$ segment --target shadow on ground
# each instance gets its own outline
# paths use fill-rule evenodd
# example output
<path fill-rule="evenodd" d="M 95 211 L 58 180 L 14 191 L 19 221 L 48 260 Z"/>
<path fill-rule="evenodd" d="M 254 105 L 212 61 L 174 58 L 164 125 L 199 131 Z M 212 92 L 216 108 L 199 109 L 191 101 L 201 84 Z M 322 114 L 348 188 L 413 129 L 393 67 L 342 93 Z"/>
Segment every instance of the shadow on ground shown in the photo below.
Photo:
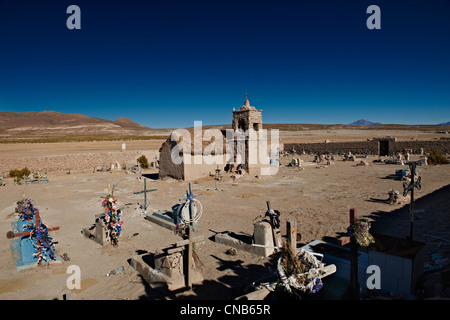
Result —
<path fill-rule="evenodd" d="M 231 300 L 243 294 L 247 288 L 252 282 L 272 276 L 271 267 L 277 259 L 276 255 L 270 258 L 269 262 L 263 265 L 258 265 L 254 264 L 246 265 L 243 260 L 230 258 L 231 259 L 225 259 L 212 255 L 219 263 L 217 270 L 221 271 L 230 270 L 234 273 L 232 275 L 228 274 L 221 277 L 216 280 L 207 280 L 203 281 L 202 285 L 197 285 L 193 286 L 192 291 L 187 289 L 182 289 L 170 292 L 163 288 L 152 288 L 141 275 L 140 278 L 145 288 L 146 294 L 139 297 L 140 300 L 163 300 L 167 299 L 188 300 Z"/>
<path fill-rule="evenodd" d="M 229 270 L 234 271 L 232 275 L 227 274 L 215 280 L 205 280 L 202 285 L 195 286 L 189 294 L 180 296 L 184 289 L 177 292 L 161 293 L 151 287 L 141 278 L 147 292 L 139 299 L 171 299 L 202 300 L 226 300 L 233 299 L 245 293 L 246 288 L 255 281 L 273 276 L 273 272 L 279 255 L 275 254 L 263 265 L 245 265 L 244 261 L 235 258 L 225 259 L 212 255 L 219 263 L 218 270 L 222 271 Z M 447 210 L 450 206 L 450 184 L 415 200 L 416 212 L 413 227 L 413 240 L 426 243 L 428 255 L 439 250 L 443 256 L 450 257 L 450 239 L 440 238 L 441 234 L 449 234 L 450 226 L 450 215 Z M 409 203 L 392 211 L 374 211 L 367 216 L 372 219 L 371 226 L 371 233 L 405 238 L 409 236 L 410 217 L 409 210 Z M 339 232 L 333 237 L 323 237 L 324 241 L 335 243 L 337 237 L 346 236 L 346 232 Z M 245 242 L 249 241 L 249 236 L 233 234 Z M 446 241 L 446 245 L 440 245 Z M 348 284 L 338 284 L 342 286 Z"/>

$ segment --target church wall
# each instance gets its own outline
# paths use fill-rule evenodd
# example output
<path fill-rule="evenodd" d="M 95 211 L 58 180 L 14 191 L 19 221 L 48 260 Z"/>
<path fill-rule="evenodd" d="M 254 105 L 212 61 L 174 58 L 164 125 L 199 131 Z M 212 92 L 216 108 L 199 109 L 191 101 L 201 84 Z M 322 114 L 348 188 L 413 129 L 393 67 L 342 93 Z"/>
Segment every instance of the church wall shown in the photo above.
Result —
<path fill-rule="evenodd" d="M 227 159 L 227 155 L 218 155 L 216 156 L 203 156 L 202 160 L 203 160 L 202 164 L 195 164 L 193 156 L 192 156 L 190 164 L 186 163 L 184 165 L 184 176 L 183 180 L 190 182 L 210 175 L 210 173 L 214 173 L 217 168 L 219 168 L 223 174 Z M 214 163 L 210 164 L 206 163 L 205 160 L 212 159 L 210 160 L 216 159 L 211 157 L 219 157 L 221 164 Z"/>
<path fill-rule="evenodd" d="M 159 151 L 159 179 L 163 179 L 169 177 L 176 179 L 183 180 L 184 178 L 184 167 L 183 163 L 179 164 L 175 164 L 172 160 L 171 155 L 172 149 L 176 146 L 176 142 L 170 140 L 170 138 L 164 142 L 161 147 Z"/>

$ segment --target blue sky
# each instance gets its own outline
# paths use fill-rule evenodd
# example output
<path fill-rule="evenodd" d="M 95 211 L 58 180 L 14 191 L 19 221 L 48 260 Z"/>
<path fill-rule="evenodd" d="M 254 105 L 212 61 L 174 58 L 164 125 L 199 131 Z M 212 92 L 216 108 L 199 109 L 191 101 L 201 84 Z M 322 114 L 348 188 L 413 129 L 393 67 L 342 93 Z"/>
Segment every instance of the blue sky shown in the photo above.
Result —
<path fill-rule="evenodd" d="M 435 124 L 450 121 L 450 0 L 419 1 L 343 0 L 243 0 L 173 1 L 169 0 L 49 1 L 0 0 L 0 111 L 18 112 L 48 110 L 70 113 L 79 113 L 110 120 L 124 116 L 149 127 L 158 128 L 191 127 L 196 119 L 206 124 L 231 124 L 232 109 L 243 105 L 245 92 L 253 106 L 263 110 L 263 123 L 297 123 L 346 124 L 362 118 L 375 122 L 409 124 Z M 69 30 L 66 26 L 67 6 L 77 4 L 81 10 L 81 30 Z M 381 30 L 368 30 L 366 8 L 377 4 L 381 10 Z"/>

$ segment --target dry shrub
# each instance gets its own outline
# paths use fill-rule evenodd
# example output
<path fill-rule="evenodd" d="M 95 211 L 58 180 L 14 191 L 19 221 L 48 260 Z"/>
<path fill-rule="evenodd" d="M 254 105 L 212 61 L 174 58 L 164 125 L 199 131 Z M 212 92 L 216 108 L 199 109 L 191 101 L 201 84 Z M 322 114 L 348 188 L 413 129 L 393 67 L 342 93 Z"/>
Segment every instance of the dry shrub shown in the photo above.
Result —
<path fill-rule="evenodd" d="M 24 176 L 29 176 L 31 174 L 30 170 L 26 167 L 21 170 L 15 169 L 9 171 L 9 176 L 15 178 L 13 177 L 18 177 L 16 178 L 20 179 Z"/>
<path fill-rule="evenodd" d="M 308 267 L 299 260 L 298 256 L 292 249 L 292 247 L 285 242 L 283 242 L 282 247 L 282 251 L 283 255 L 282 262 L 284 269 L 287 275 L 300 274 L 305 273 L 308 269 Z"/>
<path fill-rule="evenodd" d="M 446 164 L 450 163 L 449 162 L 447 158 L 443 152 L 439 150 L 432 150 L 427 156 L 427 163 L 431 165 Z"/>
<path fill-rule="evenodd" d="M 149 165 L 147 157 L 144 155 L 143 155 L 137 159 L 137 161 L 143 169 L 144 168 L 148 168 Z"/>

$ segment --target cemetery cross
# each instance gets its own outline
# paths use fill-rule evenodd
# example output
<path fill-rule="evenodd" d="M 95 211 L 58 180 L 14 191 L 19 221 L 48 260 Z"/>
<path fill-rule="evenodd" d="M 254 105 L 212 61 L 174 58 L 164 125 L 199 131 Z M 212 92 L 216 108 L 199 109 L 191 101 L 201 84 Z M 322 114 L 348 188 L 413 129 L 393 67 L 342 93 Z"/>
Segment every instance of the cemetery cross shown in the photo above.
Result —
<path fill-rule="evenodd" d="M 139 194 L 144 193 L 144 204 L 141 208 L 145 211 L 146 211 L 148 206 L 147 197 L 147 193 L 150 192 L 157 191 L 157 189 L 151 189 L 147 190 L 146 185 L 146 178 L 144 178 L 144 190 L 142 191 L 134 192 L 134 194 Z"/>
<path fill-rule="evenodd" d="M 10 231 L 6 234 L 8 239 L 12 239 L 18 237 L 29 236 L 34 230 L 24 232 L 16 233 Z M 39 210 L 35 211 L 35 225 L 37 230 L 39 230 L 41 226 L 40 225 L 40 221 Z M 41 244 L 38 237 L 36 237 L 37 251 L 38 257 L 41 253 Z M 57 227 L 51 228 L 47 227 L 47 231 L 54 231 L 59 230 L 59 227 Z M 42 261 L 38 261 L 38 266 L 40 266 Z"/>
<path fill-rule="evenodd" d="M 188 202 L 189 208 L 189 217 L 190 219 L 188 231 L 187 257 L 187 264 L 186 285 L 189 290 L 192 290 L 192 273 L 191 269 L 193 264 L 193 254 L 192 250 L 193 242 L 192 234 L 194 221 L 192 206 L 193 206 L 194 198 L 202 195 L 203 194 L 194 195 L 192 191 L 191 183 L 189 183 L 189 191 L 190 192 L 186 191 L 186 197 L 179 200 L 184 200 Z"/>
<path fill-rule="evenodd" d="M 404 182 L 403 185 L 404 190 L 403 195 L 405 197 L 407 196 L 408 192 L 411 192 L 410 204 L 409 208 L 410 212 L 410 224 L 409 239 L 413 241 L 413 227 L 415 208 L 414 190 L 416 187 L 419 191 L 421 188 L 421 178 L 419 175 L 416 182 L 416 178 L 415 180 L 417 162 L 411 162 L 413 161 L 409 162 L 409 163 L 411 179 L 410 183 Z"/>

